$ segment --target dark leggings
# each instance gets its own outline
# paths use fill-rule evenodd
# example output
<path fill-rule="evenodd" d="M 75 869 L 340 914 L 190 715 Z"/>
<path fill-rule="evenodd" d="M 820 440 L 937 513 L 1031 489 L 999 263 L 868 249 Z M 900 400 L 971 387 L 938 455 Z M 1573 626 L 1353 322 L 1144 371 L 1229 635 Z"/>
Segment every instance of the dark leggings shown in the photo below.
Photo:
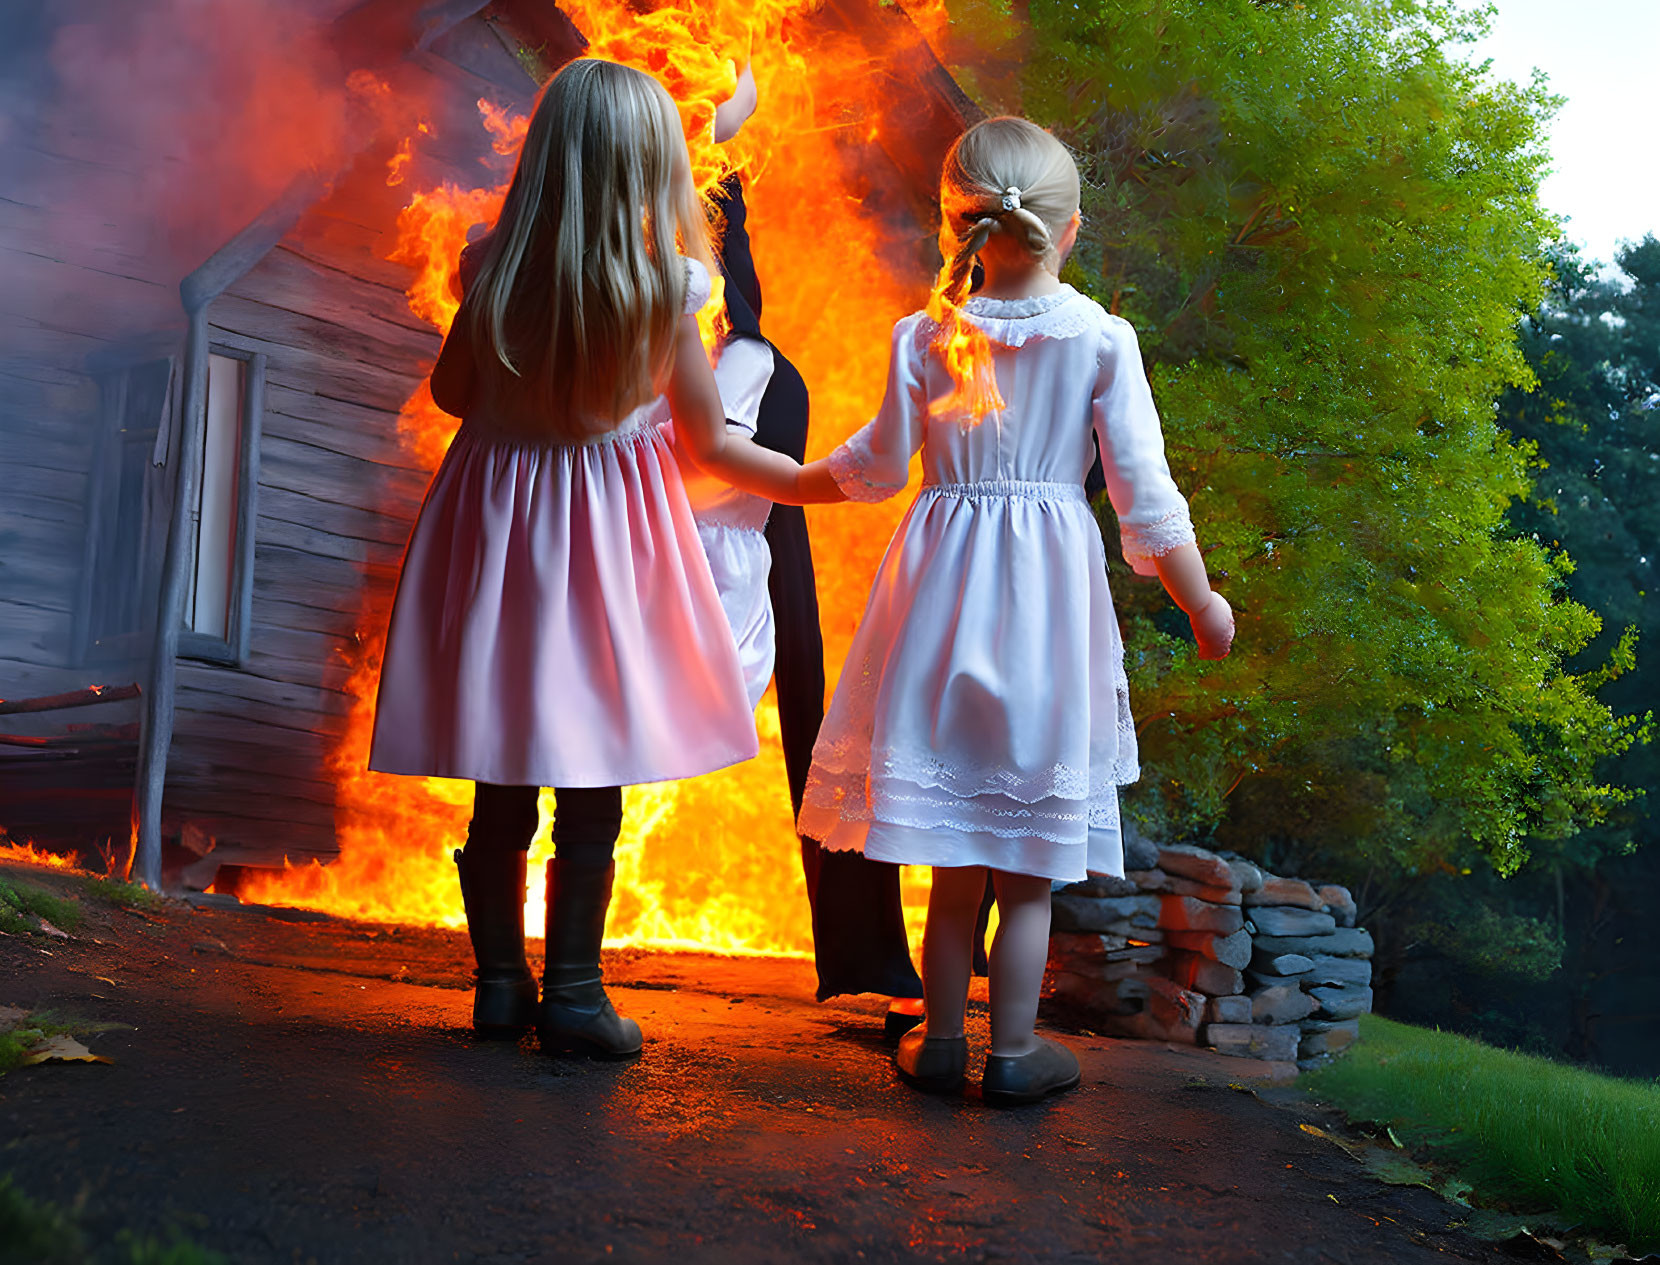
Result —
<path fill-rule="evenodd" d="M 556 789 L 556 806 L 553 834 L 556 856 L 566 863 L 600 870 L 610 865 L 622 820 L 621 787 Z M 528 850 L 537 828 L 539 787 L 475 783 L 475 805 L 468 832 L 468 847 L 489 850 Z"/>

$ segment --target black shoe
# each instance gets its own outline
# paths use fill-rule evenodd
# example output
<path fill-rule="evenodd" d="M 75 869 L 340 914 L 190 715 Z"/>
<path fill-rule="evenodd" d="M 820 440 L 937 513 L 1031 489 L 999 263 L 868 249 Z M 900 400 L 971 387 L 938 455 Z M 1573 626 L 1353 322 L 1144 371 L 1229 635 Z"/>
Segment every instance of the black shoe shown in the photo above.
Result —
<path fill-rule="evenodd" d="M 535 1023 L 537 1000 L 536 983 L 525 956 L 523 917 L 527 855 L 519 849 L 470 845 L 454 852 L 476 964 L 476 979 L 472 1022 L 475 1033 L 487 1039 L 515 1040 Z"/>
<path fill-rule="evenodd" d="M 925 1030 L 914 1030 L 901 1037 L 895 1056 L 895 1064 L 902 1078 L 916 1088 L 933 1093 L 951 1093 L 961 1089 L 965 1074 L 967 1059 L 966 1037 L 962 1036 L 939 1038 L 927 1036 Z"/>
<path fill-rule="evenodd" d="M 547 864 L 547 920 L 543 996 L 536 1022 L 542 1049 L 549 1053 L 575 1052 L 595 1057 L 621 1059 L 639 1054 L 644 1040 L 636 1022 L 618 1015 L 604 990 L 600 956 L 615 867 L 574 866 L 556 857 Z"/>
<path fill-rule="evenodd" d="M 884 1025 L 884 1042 L 890 1046 L 896 1046 L 904 1035 L 922 1023 L 925 1017 L 923 1013 L 912 1013 L 891 1008 L 885 1014 Z"/>
<path fill-rule="evenodd" d="M 1040 1047 L 1022 1056 L 987 1056 L 982 1085 L 983 1098 L 989 1104 L 999 1106 L 1025 1105 L 1073 1088 L 1080 1083 L 1081 1073 L 1077 1059 L 1070 1050 L 1056 1042 L 1040 1038 Z"/>

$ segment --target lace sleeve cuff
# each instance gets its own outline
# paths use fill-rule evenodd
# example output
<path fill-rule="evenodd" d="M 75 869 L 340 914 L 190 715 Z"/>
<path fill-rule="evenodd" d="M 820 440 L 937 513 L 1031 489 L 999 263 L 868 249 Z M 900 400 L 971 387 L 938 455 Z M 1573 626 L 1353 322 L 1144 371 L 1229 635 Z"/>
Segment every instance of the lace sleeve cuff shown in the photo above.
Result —
<path fill-rule="evenodd" d="M 834 449 L 828 457 L 829 469 L 837 485 L 850 501 L 879 502 L 894 496 L 903 490 L 904 484 L 894 485 L 875 483 L 869 480 L 866 474 L 868 454 L 861 452 L 854 442 L 860 436 L 856 436 Z"/>
<path fill-rule="evenodd" d="M 1183 506 L 1172 510 L 1150 523 L 1141 525 L 1120 524 L 1122 549 L 1126 561 L 1135 573 L 1148 576 L 1156 574 L 1155 560 L 1186 544 L 1197 543 L 1187 507 Z"/>

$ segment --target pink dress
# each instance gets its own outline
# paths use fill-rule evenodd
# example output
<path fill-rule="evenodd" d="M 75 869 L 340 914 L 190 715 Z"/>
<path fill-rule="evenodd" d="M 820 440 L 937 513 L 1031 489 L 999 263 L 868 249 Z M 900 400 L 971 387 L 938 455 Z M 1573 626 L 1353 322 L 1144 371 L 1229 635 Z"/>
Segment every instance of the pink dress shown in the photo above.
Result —
<path fill-rule="evenodd" d="M 596 440 L 572 445 L 516 428 L 484 411 L 467 416 L 428 490 L 404 559 L 386 643 L 369 765 L 377 771 L 535 786 L 588 787 L 656 782 L 701 774 L 754 757 L 758 741 L 735 646 L 663 424 L 670 412 L 660 396 Z M 695 261 L 688 261 L 687 313 L 700 309 L 710 296 L 709 274 Z"/>

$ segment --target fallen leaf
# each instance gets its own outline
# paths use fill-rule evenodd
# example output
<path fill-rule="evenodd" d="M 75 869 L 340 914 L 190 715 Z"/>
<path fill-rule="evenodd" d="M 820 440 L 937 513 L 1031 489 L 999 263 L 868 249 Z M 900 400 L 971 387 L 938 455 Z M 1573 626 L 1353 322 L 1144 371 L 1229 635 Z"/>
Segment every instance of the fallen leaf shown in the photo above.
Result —
<path fill-rule="evenodd" d="M 1299 1130 L 1338 1146 L 1356 1160 L 1361 1160 L 1364 1146 L 1339 1137 L 1314 1125 L 1304 1122 L 1299 1124 Z"/>
<path fill-rule="evenodd" d="M 40 932 L 52 937 L 66 940 L 70 938 L 68 933 L 58 928 L 43 917 L 38 919 Z"/>
<path fill-rule="evenodd" d="M 74 1037 L 62 1034 L 44 1038 L 24 1053 L 22 1060 L 23 1065 L 33 1065 L 53 1061 L 111 1063 L 109 1059 L 92 1053 Z"/>
<path fill-rule="evenodd" d="M 1386 1184 L 1400 1186 L 1419 1186 L 1432 1190 L 1436 1189 L 1434 1176 L 1428 1171 L 1404 1156 L 1379 1150 L 1368 1154 L 1362 1161 L 1370 1174 Z"/>
<path fill-rule="evenodd" d="M 1438 1186 L 1433 1188 L 1445 1199 L 1451 1202 L 1468 1206 L 1474 1188 L 1468 1183 L 1456 1177 L 1448 1177 Z"/>

